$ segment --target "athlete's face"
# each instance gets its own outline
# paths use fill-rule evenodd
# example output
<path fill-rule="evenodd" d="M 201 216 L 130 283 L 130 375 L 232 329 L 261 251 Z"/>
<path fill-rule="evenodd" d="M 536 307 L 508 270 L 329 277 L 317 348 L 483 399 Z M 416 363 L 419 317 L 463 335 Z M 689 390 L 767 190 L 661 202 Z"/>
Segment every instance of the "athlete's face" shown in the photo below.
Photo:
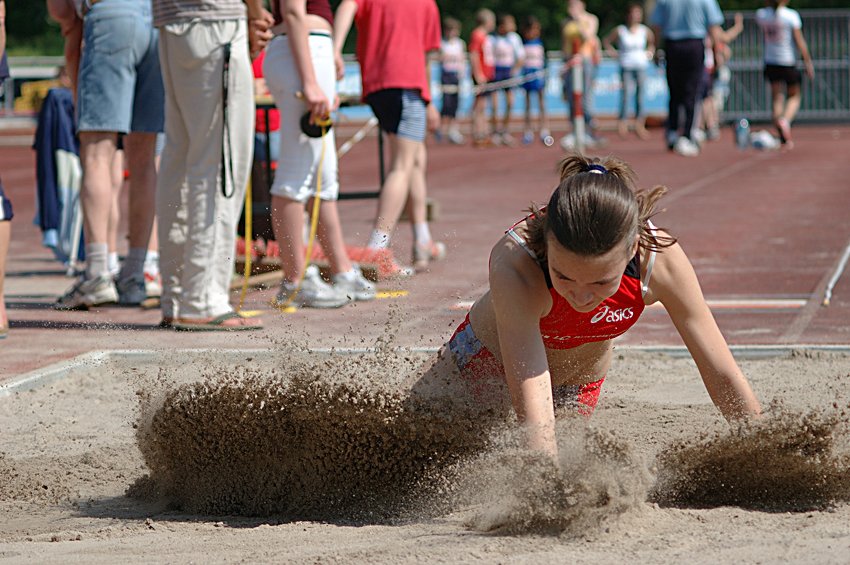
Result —
<path fill-rule="evenodd" d="M 572 308 L 581 313 L 591 312 L 602 302 L 616 293 L 619 288 L 623 274 L 628 263 L 637 251 L 637 240 L 631 245 L 617 245 L 604 255 L 588 256 L 579 255 L 563 247 L 551 234 L 547 239 L 547 250 L 548 264 L 553 286 L 558 293 L 565 298 Z"/>

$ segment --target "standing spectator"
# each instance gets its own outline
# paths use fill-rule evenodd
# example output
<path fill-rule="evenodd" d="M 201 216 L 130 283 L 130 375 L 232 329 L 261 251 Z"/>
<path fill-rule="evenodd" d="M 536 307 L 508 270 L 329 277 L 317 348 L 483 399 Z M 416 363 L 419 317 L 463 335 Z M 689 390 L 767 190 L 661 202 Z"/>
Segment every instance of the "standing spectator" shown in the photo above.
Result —
<path fill-rule="evenodd" d="M 658 0 L 651 19 L 656 36 L 663 39 L 666 59 L 666 72 L 669 94 L 668 119 L 665 138 L 668 148 L 680 155 L 690 157 L 697 156 L 701 150 L 692 138 L 698 91 L 702 78 L 704 66 L 704 42 L 707 35 L 711 35 L 715 53 L 721 42 L 721 27 L 723 17 L 716 0 Z M 684 122 L 680 123 L 679 109 L 684 109 Z"/>
<path fill-rule="evenodd" d="M 77 121 L 83 177 L 80 195 L 85 239 L 86 267 L 81 277 L 57 302 L 58 309 L 86 309 L 92 306 L 116 302 L 126 305 L 139 305 L 146 297 L 143 268 L 155 212 L 155 193 L 156 179 L 155 156 L 156 135 L 163 130 L 163 89 L 157 48 L 158 35 L 152 24 L 150 4 L 144 0 L 101 0 L 95 3 L 82 2 L 78 15 L 83 19 L 83 42 L 77 84 Z M 129 251 L 116 283 L 109 269 L 109 227 L 114 208 L 115 169 L 121 133 L 130 177 Z"/>
<path fill-rule="evenodd" d="M 577 111 L 574 104 L 573 74 L 576 68 L 581 67 L 582 73 L 582 111 L 585 124 L 585 138 L 582 143 L 587 148 L 599 146 L 604 141 L 595 135 L 592 107 L 592 87 L 598 65 L 601 60 L 601 49 L 598 34 L 599 23 L 597 17 L 586 10 L 586 3 L 582 0 L 567 0 L 568 17 L 562 28 L 562 48 L 565 64 L 563 76 L 563 94 L 570 107 L 571 124 L 575 122 Z M 565 136 L 561 141 L 562 148 L 569 149 L 575 144 L 575 139 Z"/>
<path fill-rule="evenodd" d="M 525 80 L 523 87 L 525 94 L 525 126 L 523 138 L 523 144 L 531 144 L 534 139 L 534 131 L 531 124 L 531 107 L 533 98 L 537 98 L 538 112 L 538 131 L 541 142 L 548 146 L 553 144 L 549 128 L 545 100 L 545 77 L 546 57 L 545 48 L 541 39 L 541 24 L 535 16 L 528 16 L 523 27 L 523 73 Z"/>
<path fill-rule="evenodd" d="M 259 52 L 270 37 L 271 16 L 262 6 L 260 0 L 246 0 L 248 10 L 241 0 L 153 0 L 154 22 L 160 31 L 160 52 L 166 97 L 166 145 L 157 186 L 157 203 L 162 283 L 162 325 L 187 330 L 238 330 L 259 328 L 261 323 L 244 318 L 234 311 L 229 302 L 229 287 L 234 267 L 236 230 L 252 159 L 255 110 L 249 44 L 253 53 Z"/>
<path fill-rule="evenodd" d="M 0 179 L 0 340 L 7 337 L 9 325 L 5 305 L 4 290 L 6 258 L 9 246 L 11 234 L 11 220 L 13 216 L 13 211 L 11 203 L 6 197 L 3 190 L 2 182 Z M 0 84 L 10 76 L 5 49 L 6 45 L 6 30 L 5 26 L 6 12 L 5 0 L 0 0 Z"/>
<path fill-rule="evenodd" d="M 648 63 L 653 58 L 655 44 L 653 32 L 642 23 L 643 10 L 640 4 L 630 4 L 627 11 L 626 24 L 617 26 L 603 40 L 604 48 L 619 60 L 622 94 L 618 125 L 618 132 L 621 137 L 626 137 L 628 133 L 627 110 L 629 98 L 633 90 L 635 97 L 635 120 L 634 125 L 635 133 L 642 139 L 649 137 L 645 125 L 645 116 L 643 112 L 642 96 Z"/>
<path fill-rule="evenodd" d="M 382 130 L 388 135 L 391 155 L 390 169 L 381 191 L 376 221 L 368 246 L 387 258 L 391 234 L 408 199 L 414 232 L 413 261 L 415 270 L 424 270 L 431 261 L 443 258 L 446 252 L 445 245 L 432 239 L 426 217 L 426 149 L 424 143 L 427 125 L 434 129 L 438 127 L 439 115 L 431 103 L 427 65 L 427 52 L 439 50 L 441 41 L 439 12 L 434 0 L 343 0 L 337 11 L 334 38 L 338 76 L 342 73 L 342 48 L 353 21 L 358 27 L 356 52 L 361 67 L 362 93 L 378 119 Z M 411 274 L 393 262 L 392 269 L 398 275 Z"/>
<path fill-rule="evenodd" d="M 458 108 L 460 78 L 465 70 L 465 61 L 466 43 L 460 38 L 461 28 L 461 22 L 455 18 L 447 17 L 443 23 L 443 37 L 440 50 L 440 72 L 442 92 L 441 114 L 441 124 L 437 137 L 439 141 L 445 138 L 455 144 L 464 144 L 464 138 L 458 129 L 456 117 Z"/>
<path fill-rule="evenodd" d="M 705 54 L 704 69 L 698 97 L 694 131 L 695 140 L 701 145 L 704 140 L 717 140 L 720 136 L 720 120 L 719 113 L 715 100 L 715 81 L 719 75 L 719 69 L 724 66 L 731 56 L 731 50 L 729 45 L 743 30 L 743 17 L 742 13 L 735 13 L 734 25 L 721 33 L 722 42 L 716 51 L 719 57 L 715 58 L 715 49 L 710 35 L 705 37 Z"/>
<path fill-rule="evenodd" d="M 787 7 L 788 0 L 767 0 L 768 6 L 757 11 L 756 20 L 764 35 L 764 73 L 771 87 L 773 121 L 779 133 L 780 141 L 790 148 L 793 144 L 791 137 L 791 124 L 801 104 L 801 73 L 796 69 L 798 53 L 802 56 L 808 78 L 813 80 L 814 68 L 807 44 L 802 33 L 802 23 L 798 12 Z"/>
<path fill-rule="evenodd" d="M 493 80 L 494 72 L 493 47 L 490 34 L 495 28 L 495 15 L 490 9 L 480 9 L 476 15 L 476 27 L 471 34 L 469 44 L 469 58 L 473 83 L 478 88 L 484 87 Z M 486 118 L 486 107 L 488 102 L 492 102 L 492 92 L 486 89 L 482 91 L 476 91 L 473 104 L 472 131 L 473 143 L 477 146 L 483 146 L 490 143 L 490 135 L 487 131 Z"/>
<path fill-rule="evenodd" d="M 283 133 L 278 160 L 279 166 L 272 189 L 272 216 L 276 239 L 279 243 L 283 280 L 275 301 L 278 307 L 295 306 L 321 308 L 339 307 L 353 300 L 370 300 L 375 297 L 376 289 L 350 261 L 345 246 L 337 205 L 338 190 L 338 168 L 334 130 L 328 130 L 322 139 L 301 134 L 299 122 L 306 109 L 314 123 L 328 118 L 336 97 L 336 78 L 332 37 L 333 13 L 328 0 L 276 0 L 274 7 L 276 37 L 269 45 L 264 68 L 268 86 L 279 108 Z M 325 283 L 315 265 L 306 266 L 304 238 L 304 212 L 309 199 L 313 206 L 319 197 L 318 236 L 331 268 L 333 286 Z M 320 173 L 322 185 L 317 184 Z"/>
<path fill-rule="evenodd" d="M 516 21 L 512 15 L 500 14 L 498 18 L 496 33 L 492 38 L 494 59 L 494 82 L 510 81 L 522 66 L 524 55 L 522 40 L 516 32 Z M 507 146 L 515 146 L 515 141 L 509 132 L 509 122 L 514 100 L 513 93 L 514 87 L 511 83 L 506 86 L 502 86 L 493 92 L 492 111 L 492 143 L 496 145 L 503 144 Z M 504 111 L 500 122 L 499 117 L 498 92 L 503 92 L 505 104 Z"/>

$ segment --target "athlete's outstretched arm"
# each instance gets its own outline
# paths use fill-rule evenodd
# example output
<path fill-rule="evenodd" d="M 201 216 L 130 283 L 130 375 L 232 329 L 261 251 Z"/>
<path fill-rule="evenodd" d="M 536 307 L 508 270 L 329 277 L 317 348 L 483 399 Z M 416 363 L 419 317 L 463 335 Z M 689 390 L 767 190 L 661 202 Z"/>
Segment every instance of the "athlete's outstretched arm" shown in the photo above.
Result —
<path fill-rule="evenodd" d="M 524 274 L 522 267 L 517 269 L 517 252 L 524 256 L 520 260 L 532 263 L 525 253 L 516 249 L 516 245 L 505 238 L 492 251 L 490 267 L 490 293 L 495 313 L 501 355 L 513 406 L 520 422 L 526 428 L 529 448 L 547 453 L 554 458 L 557 453 L 555 434 L 555 421 L 551 381 L 547 358 L 539 326 L 542 308 L 539 292 L 535 292 L 534 281 L 529 279 L 535 274 L 539 277 L 539 266 L 529 269 Z"/>
<path fill-rule="evenodd" d="M 707 304 L 692 266 L 681 247 L 676 244 L 658 253 L 655 267 L 650 284 L 653 293 L 665 307 L 695 362 L 711 399 L 728 421 L 761 414 L 760 404 L 734 358 Z"/>

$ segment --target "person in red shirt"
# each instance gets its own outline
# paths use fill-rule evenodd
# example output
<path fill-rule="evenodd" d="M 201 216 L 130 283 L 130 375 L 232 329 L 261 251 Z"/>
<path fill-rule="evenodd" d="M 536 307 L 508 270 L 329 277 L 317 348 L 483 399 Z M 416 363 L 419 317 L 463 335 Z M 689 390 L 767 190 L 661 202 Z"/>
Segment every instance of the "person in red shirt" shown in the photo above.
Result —
<path fill-rule="evenodd" d="M 729 421 L 760 415 L 760 404 L 736 362 L 707 305 L 692 265 L 675 239 L 649 222 L 667 188 L 658 186 L 650 190 L 636 190 L 636 175 L 630 166 L 613 156 L 602 159 L 571 155 L 560 163 L 560 181 L 544 209 L 532 207 L 531 214 L 506 231 L 490 252 L 489 289 L 475 303 L 434 364 L 413 387 L 426 392 L 431 386 L 460 387 L 456 394 L 469 394 L 475 402 L 502 402 L 507 392 L 519 421 L 525 426 L 529 447 L 556 456 L 555 408 L 565 407 L 589 417 L 595 407 L 604 378 L 613 360 L 613 339 L 632 328 L 646 306 L 661 302 L 693 357 L 711 399 Z"/>
<path fill-rule="evenodd" d="M 445 245 L 432 239 L 426 217 L 425 144 L 426 127 L 433 130 L 439 126 L 439 114 L 431 103 L 426 53 L 440 50 L 441 30 L 439 11 L 434 0 L 343 0 L 336 12 L 334 30 L 334 43 L 338 77 L 342 79 L 343 63 L 341 50 L 353 22 L 357 27 L 356 54 L 361 67 L 362 95 L 378 119 L 382 130 L 388 136 L 391 152 L 389 172 L 381 189 L 377 216 L 368 246 L 380 253 L 389 254 L 391 234 L 409 197 L 414 231 L 413 262 L 415 270 L 424 270 L 431 261 L 445 257 Z M 412 274 L 412 270 L 401 267 L 393 260 L 391 271 L 400 276 Z"/>
<path fill-rule="evenodd" d="M 469 43 L 470 62 L 473 81 L 476 86 L 482 86 L 493 80 L 495 72 L 492 41 L 490 35 L 495 28 L 496 17 L 490 9 L 482 9 L 477 12 L 476 17 L 477 26 L 472 32 Z M 492 98 L 492 91 L 486 90 L 475 95 L 473 106 L 473 118 L 472 129 L 473 143 L 478 146 L 488 144 L 491 135 L 487 131 L 486 116 L 486 105 Z"/>

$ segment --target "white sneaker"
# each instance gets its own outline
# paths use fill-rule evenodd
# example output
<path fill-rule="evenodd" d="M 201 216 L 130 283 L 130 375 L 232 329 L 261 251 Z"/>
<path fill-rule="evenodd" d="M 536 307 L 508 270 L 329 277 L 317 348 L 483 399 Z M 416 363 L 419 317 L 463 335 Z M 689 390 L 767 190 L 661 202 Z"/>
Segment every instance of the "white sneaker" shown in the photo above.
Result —
<path fill-rule="evenodd" d="M 560 144 L 562 149 L 566 151 L 570 151 L 575 148 L 576 142 L 575 134 L 571 133 L 564 136 L 560 139 Z"/>
<path fill-rule="evenodd" d="M 117 302 L 119 297 L 114 283 L 110 275 L 102 275 L 89 280 L 83 276 L 61 297 L 57 301 L 55 308 L 61 310 L 73 310 L 88 309 L 89 307 Z"/>
<path fill-rule="evenodd" d="M 503 132 L 501 135 L 501 141 L 503 145 L 510 147 L 514 147 L 517 143 L 515 139 L 511 134 L 507 132 Z"/>
<path fill-rule="evenodd" d="M 448 139 L 452 144 L 461 145 L 465 143 L 465 139 L 463 135 L 459 131 L 455 129 L 450 129 L 447 135 Z"/>
<path fill-rule="evenodd" d="M 375 285 L 364 277 L 359 267 L 355 265 L 351 271 L 347 273 L 339 273 L 332 276 L 332 281 L 335 288 L 343 293 L 352 300 L 361 301 L 366 301 L 373 300 L 376 295 L 376 289 Z"/>
<path fill-rule="evenodd" d="M 492 145 L 494 146 L 498 146 L 502 144 L 502 137 L 500 133 L 493 133 L 491 136 L 490 140 Z"/>
<path fill-rule="evenodd" d="M 279 308 L 283 308 L 289 306 L 319 308 L 338 308 L 350 302 L 351 298 L 340 290 L 328 284 L 322 279 L 317 266 L 311 265 L 305 271 L 304 278 L 299 286 L 297 281 L 289 282 L 284 280 L 274 301 L 274 305 Z"/>
<path fill-rule="evenodd" d="M 133 276 L 123 279 L 119 279 L 115 285 L 118 293 L 118 303 L 125 306 L 133 306 L 140 305 L 147 297 L 144 276 Z"/>
<path fill-rule="evenodd" d="M 692 141 L 686 137 L 681 137 L 674 143 L 673 151 L 681 156 L 692 157 L 698 156 L 700 152 L 699 147 Z"/>
<path fill-rule="evenodd" d="M 701 129 L 693 129 L 691 135 L 692 141 L 696 143 L 700 147 L 704 144 L 707 138 L 706 132 Z"/>
<path fill-rule="evenodd" d="M 144 272 L 145 288 L 147 297 L 157 297 L 161 296 L 162 292 L 161 276 L 147 271 Z"/>

